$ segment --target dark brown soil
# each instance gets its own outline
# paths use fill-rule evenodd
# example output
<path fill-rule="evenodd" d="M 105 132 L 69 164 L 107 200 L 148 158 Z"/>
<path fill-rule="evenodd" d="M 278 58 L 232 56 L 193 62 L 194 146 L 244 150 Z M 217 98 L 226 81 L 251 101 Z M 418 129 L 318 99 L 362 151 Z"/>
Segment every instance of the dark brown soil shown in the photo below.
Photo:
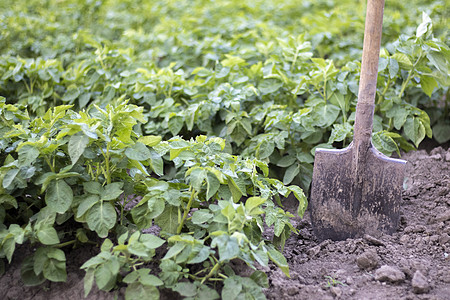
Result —
<path fill-rule="evenodd" d="M 307 212 L 304 219 L 294 221 L 301 234 L 292 236 L 286 243 L 284 251 L 290 265 L 291 279 L 287 277 L 275 267 L 266 268 L 271 287 L 264 291 L 268 299 L 430 299 L 442 300 L 450 299 L 450 150 L 435 148 L 429 154 L 424 150 L 405 154 L 402 158 L 408 161 L 403 200 L 401 207 L 401 224 L 397 232 L 390 236 L 385 235 L 377 238 L 366 236 L 362 238 L 336 242 L 327 240 L 319 244 L 313 235 Z M 30 250 L 22 247 L 16 252 L 12 263 L 0 279 L 0 299 L 47 299 L 83 299 L 83 282 L 84 272 L 79 270 L 79 266 L 95 253 L 91 248 L 75 249 L 67 252 L 67 263 L 68 279 L 66 283 L 47 283 L 38 287 L 24 287 L 20 279 L 20 263 Z M 87 299 L 123 299 L 123 289 L 112 293 L 106 293 L 94 289 Z M 245 273 L 245 267 L 241 272 Z"/>

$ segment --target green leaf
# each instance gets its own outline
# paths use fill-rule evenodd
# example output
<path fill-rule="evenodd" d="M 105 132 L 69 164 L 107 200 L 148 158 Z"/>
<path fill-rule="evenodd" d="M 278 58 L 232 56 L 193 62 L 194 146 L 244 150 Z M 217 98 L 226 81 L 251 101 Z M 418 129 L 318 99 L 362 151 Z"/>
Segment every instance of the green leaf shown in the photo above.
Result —
<path fill-rule="evenodd" d="M 430 30 L 431 30 L 432 24 L 432 22 L 429 16 L 424 12 L 422 12 L 422 23 L 417 27 L 416 36 L 416 37 L 420 37 L 426 33 Z"/>
<path fill-rule="evenodd" d="M 45 245 L 51 245 L 58 244 L 60 241 L 57 233 L 54 227 L 45 227 L 43 228 L 42 228 L 37 232 L 37 236 L 40 242 Z"/>
<path fill-rule="evenodd" d="M 80 203 L 80 204 L 77 209 L 76 217 L 79 218 L 83 216 L 90 208 L 100 201 L 100 197 L 98 195 L 90 194 L 86 194 L 88 195 L 84 195 L 82 200 Z"/>
<path fill-rule="evenodd" d="M 104 238 L 108 235 L 109 230 L 113 228 L 116 222 L 117 216 L 116 212 L 113 205 L 109 202 L 101 202 L 94 205 L 88 212 L 86 218 L 87 223 L 90 229 L 96 231 L 99 237 Z"/>
<path fill-rule="evenodd" d="M 151 155 L 150 160 L 149 162 L 152 169 L 158 176 L 163 176 L 164 174 L 164 163 L 162 157 L 157 152 L 152 149 L 150 151 Z"/>
<path fill-rule="evenodd" d="M 168 233 L 176 233 L 178 225 L 178 208 L 174 206 L 170 205 L 166 205 L 165 208 L 164 212 L 155 219 L 155 223 L 164 231 Z"/>
<path fill-rule="evenodd" d="M 267 78 L 269 79 L 265 79 L 259 84 L 258 88 L 263 95 L 265 95 L 273 93 L 283 86 L 283 82 L 278 79 L 274 78 Z"/>
<path fill-rule="evenodd" d="M 179 243 L 175 243 L 172 247 L 171 246 L 165 256 L 162 259 L 164 260 L 169 259 L 177 255 L 187 247 L 187 245 L 186 243 L 178 242 Z"/>
<path fill-rule="evenodd" d="M 108 265 L 109 262 L 108 262 L 101 265 L 95 269 L 94 274 L 97 285 L 100 290 L 109 291 L 115 286 L 116 281 L 117 273 L 114 273 Z"/>
<path fill-rule="evenodd" d="M 114 183 L 107 184 L 103 189 L 104 192 L 101 194 L 100 198 L 103 200 L 116 200 L 123 192 L 122 188 L 123 186 L 123 182 L 112 182 Z"/>
<path fill-rule="evenodd" d="M 293 155 L 287 155 L 289 156 L 284 156 L 275 164 L 278 166 L 284 168 L 288 167 L 295 163 L 297 160 L 295 156 Z"/>
<path fill-rule="evenodd" d="M 289 267 L 286 258 L 278 251 L 271 245 L 270 245 L 268 246 L 267 246 L 269 258 L 281 269 L 286 276 L 290 278 L 289 271 Z"/>
<path fill-rule="evenodd" d="M 159 300 L 160 298 L 160 293 L 158 289 L 154 286 L 150 285 L 143 285 L 142 283 L 138 282 L 133 282 L 127 286 L 125 293 L 125 299 L 128 300 Z"/>
<path fill-rule="evenodd" d="M 66 260 L 64 252 L 61 249 L 42 247 L 35 252 L 34 257 L 34 270 L 37 275 L 42 273 L 45 278 L 51 281 L 58 282 L 65 282 L 67 278 L 65 263 Z"/>
<path fill-rule="evenodd" d="M 305 210 L 306 212 L 307 204 L 308 204 L 306 196 L 302 189 L 300 187 L 293 185 L 292 185 L 288 187 L 289 190 L 294 193 L 295 198 L 299 201 L 298 209 L 297 210 L 297 214 L 301 217 L 303 217 Z"/>
<path fill-rule="evenodd" d="M 269 281 L 266 273 L 262 271 L 258 270 L 255 270 L 250 277 L 253 281 L 261 287 L 265 288 L 269 288 Z"/>
<path fill-rule="evenodd" d="M 86 269 L 86 274 L 84 278 L 84 297 L 86 298 L 90 292 L 93 286 L 94 280 L 94 270 L 92 269 L 88 269 L 87 271 Z"/>
<path fill-rule="evenodd" d="M 34 256 L 27 256 L 22 263 L 20 271 L 21 277 L 22 280 L 25 286 L 37 286 L 41 284 L 46 280 L 42 273 L 41 273 L 37 275 L 36 274 L 34 270 Z"/>
<path fill-rule="evenodd" d="M 398 62 L 394 58 L 390 58 L 389 61 L 389 76 L 392 80 L 393 79 L 396 77 L 399 70 L 399 66 Z"/>
<path fill-rule="evenodd" d="M 266 200 L 260 197 L 251 197 L 246 200 L 245 207 L 246 211 L 250 214 L 259 214 L 264 212 L 258 208 L 260 205 L 266 202 Z"/>
<path fill-rule="evenodd" d="M 275 147 L 273 141 L 264 139 L 257 147 L 256 150 L 256 157 L 262 160 L 268 158 L 273 152 Z"/>
<path fill-rule="evenodd" d="M 102 185 L 99 182 L 93 181 L 89 182 L 84 182 L 83 185 L 84 191 L 88 193 L 99 195 L 101 195 L 103 191 Z"/>
<path fill-rule="evenodd" d="M 238 257 L 240 250 L 239 246 L 238 241 L 235 237 L 231 237 L 227 234 L 223 234 L 214 238 L 211 244 L 211 247 L 214 248 L 217 246 L 219 251 L 219 260 L 223 262 Z"/>
<path fill-rule="evenodd" d="M 189 169 L 186 173 L 189 182 L 195 190 L 200 191 L 202 187 L 203 183 L 207 176 L 207 171 L 204 169 L 200 167 L 196 167 Z"/>
<path fill-rule="evenodd" d="M 16 208 L 18 207 L 18 205 L 16 199 L 12 196 L 7 194 L 3 194 L 1 195 L 0 196 L 0 205 L 5 205 L 8 209 L 8 205 L 9 206 Z"/>
<path fill-rule="evenodd" d="M 17 154 L 19 154 L 18 159 L 19 166 L 27 166 L 35 162 L 36 158 L 38 158 L 38 157 L 40 153 L 38 149 L 30 145 L 26 145 L 22 147 L 21 147 Z"/>
<path fill-rule="evenodd" d="M 408 70 L 412 68 L 412 64 L 410 60 L 407 55 L 399 52 L 397 52 L 391 57 L 393 58 L 397 61 L 402 68 Z"/>
<path fill-rule="evenodd" d="M 50 183 L 47 189 L 45 197 L 45 201 L 52 211 L 56 212 L 61 214 L 66 212 L 70 207 L 72 203 L 73 199 L 73 192 L 69 185 L 63 180 L 55 180 Z"/>
<path fill-rule="evenodd" d="M 217 291 L 211 288 L 210 288 L 206 285 L 200 285 L 200 286 L 197 293 L 196 299 L 201 300 L 215 300 L 220 298 L 220 297 Z"/>
<path fill-rule="evenodd" d="M 333 124 L 333 128 L 328 142 L 330 144 L 337 141 L 338 142 L 342 141 L 349 137 L 351 137 L 351 133 L 353 132 L 353 126 L 348 123 L 345 123 L 341 124 Z"/>
<path fill-rule="evenodd" d="M 174 290 L 176 292 L 178 292 L 181 296 L 188 297 L 194 297 L 197 293 L 197 287 L 194 283 L 188 282 L 179 282 L 171 289 Z"/>
<path fill-rule="evenodd" d="M 150 150 L 143 144 L 139 142 L 136 142 L 133 146 L 132 148 L 127 148 L 125 151 L 125 155 L 130 159 L 141 161 L 147 160 L 152 157 L 151 156 Z"/>
<path fill-rule="evenodd" d="M 215 253 L 207 246 L 203 246 L 200 250 L 194 257 L 189 260 L 188 261 L 187 263 L 191 264 L 195 264 L 204 262 L 209 257 L 211 253 Z"/>
<path fill-rule="evenodd" d="M 67 279 L 66 266 L 65 262 L 57 261 L 53 259 L 51 259 L 46 266 L 43 271 L 43 274 L 45 278 L 51 281 L 56 282 L 65 282 Z M 54 249 L 57 250 L 61 251 L 63 250 L 58 249 Z"/>
<path fill-rule="evenodd" d="M 445 76 L 448 76 L 449 72 L 449 68 L 448 57 L 446 58 L 443 52 L 431 51 L 427 53 L 427 57 L 432 64 L 439 70 L 439 72 Z"/>
<path fill-rule="evenodd" d="M 162 139 L 161 136 L 156 136 L 151 135 L 147 136 L 143 136 L 139 138 L 137 142 L 141 143 L 149 147 L 153 147 L 157 145 L 161 142 Z"/>
<path fill-rule="evenodd" d="M 152 234 L 142 234 L 140 238 L 140 240 L 147 248 L 151 249 L 155 249 L 159 247 L 165 243 L 166 241 Z"/>
<path fill-rule="evenodd" d="M 89 137 L 85 135 L 77 135 L 79 134 L 71 136 L 71 137 L 68 144 L 68 150 L 72 163 L 72 165 L 76 165 L 75 164 L 83 153 L 87 146 L 89 142 Z"/>
<path fill-rule="evenodd" d="M 434 88 L 438 87 L 438 83 L 437 82 L 433 77 L 424 75 L 421 75 L 420 78 L 420 84 L 423 91 L 430 97 L 433 92 Z"/>
<path fill-rule="evenodd" d="M 6 257 L 8 261 L 8 263 L 11 263 L 12 257 L 14 253 L 16 244 L 15 240 L 13 236 L 10 236 L 6 238 L 3 238 L 2 243 L 2 250 L 5 254 Z"/>
<path fill-rule="evenodd" d="M 69 87 L 69 88 L 64 95 L 61 100 L 66 102 L 70 102 L 74 100 L 80 95 L 80 90 L 75 86 L 73 85 Z"/>
<path fill-rule="evenodd" d="M 232 300 L 239 299 L 238 297 L 242 290 L 242 284 L 239 277 L 237 276 L 232 276 L 227 278 L 224 282 L 224 286 L 221 293 L 222 299 Z"/>
<path fill-rule="evenodd" d="M 285 184 L 288 184 L 292 182 L 297 175 L 299 174 L 300 170 L 300 166 L 299 164 L 295 164 L 286 169 L 283 179 L 283 183 Z"/>
<path fill-rule="evenodd" d="M 393 138 L 388 135 L 387 136 L 385 131 L 381 131 L 372 135 L 372 141 L 374 145 L 378 150 L 384 154 L 389 156 L 390 155 L 395 151 L 395 152 L 400 153 L 397 143 L 395 142 Z"/>
<path fill-rule="evenodd" d="M 7 189 L 12 183 L 16 177 L 20 170 L 21 169 L 10 169 L 5 175 L 3 178 L 2 184 L 3 188 Z"/>
<path fill-rule="evenodd" d="M 192 219 L 191 219 L 193 224 L 200 224 L 208 222 L 211 218 L 212 220 L 213 214 L 207 209 L 196 210 L 192 215 Z"/>
<path fill-rule="evenodd" d="M 415 117 L 409 117 L 406 121 L 404 125 L 404 130 L 405 134 L 415 145 L 417 148 L 420 143 L 425 137 L 426 133 L 424 125 L 420 122 L 419 118 Z"/>
<path fill-rule="evenodd" d="M 211 197 L 215 196 L 214 195 L 218 190 L 220 186 L 220 182 L 218 178 L 212 173 L 211 172 L 207 172 L 206 180 L 207 186 L 207 194 L 206 198 L 208 201 Z"/>
<path fill-rule="evenodd" d="M 441 144 L 443 144 L 449 141 L 450 139 L 450 124 L 440 123 L 439 123 L 434 126 L 433 127 L 433 135 L 434 139 Z"/>
<path fill-rule="evenodd" d="M 184 124 L 184 121 L 182 117 L 178 116 L 173 116 L 172 118 L 171 116 L 168 122 L 168 128 L 171 133 L 175 136 L 176 135 L 180 132 Z"/>

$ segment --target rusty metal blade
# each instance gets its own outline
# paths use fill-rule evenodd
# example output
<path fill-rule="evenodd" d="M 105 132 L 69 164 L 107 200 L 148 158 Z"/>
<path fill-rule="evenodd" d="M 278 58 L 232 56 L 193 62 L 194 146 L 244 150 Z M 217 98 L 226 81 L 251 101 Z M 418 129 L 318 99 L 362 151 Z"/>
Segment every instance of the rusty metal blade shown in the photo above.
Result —
<path fill-rule="evenodd" d="M 310 200 L 310 209 L 313 228 L 316 235 L 320 240 L 330 239 L 335 240 L 342 240 L 349 238 L 359 237 L 365 234 L 377 236 L 382 232 L 392 234 L 397 228 L 399 220 L 399 213 L 406 161 L 387 157 L 371 146 L 366 153 L 364 166 L 360 166 L 358 161 L 359 172 L 355 171 L 355 157 L 356 147 L 352 145 L 342 150 L 316 149 Z"/>

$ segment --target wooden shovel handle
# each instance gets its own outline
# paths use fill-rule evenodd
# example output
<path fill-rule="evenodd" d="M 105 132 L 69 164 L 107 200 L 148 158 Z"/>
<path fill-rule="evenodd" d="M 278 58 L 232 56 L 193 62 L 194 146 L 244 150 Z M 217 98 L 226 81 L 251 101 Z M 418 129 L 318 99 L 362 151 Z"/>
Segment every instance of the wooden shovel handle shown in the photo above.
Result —
<path fill-rule="evenodd" d="M 382 28 L 384 4 L 384 0 L 368 0 L 367 3 L 364 38 L 362 61 L 360 79 L 358 98 L 354 131 L 354 142 L 357 144 L 370 144 L 372 131 L 373 117 L 377 80 L 379 56 L 382 32 Z"/>

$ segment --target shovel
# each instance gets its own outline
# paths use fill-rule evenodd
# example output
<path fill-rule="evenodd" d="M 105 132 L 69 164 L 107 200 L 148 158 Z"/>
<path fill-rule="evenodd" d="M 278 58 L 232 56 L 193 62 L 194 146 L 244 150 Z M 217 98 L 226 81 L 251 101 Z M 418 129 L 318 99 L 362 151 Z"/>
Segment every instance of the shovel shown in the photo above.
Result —
<path fill-rule="evenodd" d="M 316 149 L 310 199 L 311 219 L 314 232 L 318 239 L 343 240 L 349 238 L 361 237 L 366 234 L 374 236 L 378 236 L 382 233 L 392 234 L 397 228 L 399 220 L 399 209 L 406 161 L 387 157 L 374 148 L 371 140 L 379 56 L 382 30 L 384 0 L 368 0 L 366 18 L 361 71 L 353 141 L 347 148 L 338 150 L 322 149 Z"/>

